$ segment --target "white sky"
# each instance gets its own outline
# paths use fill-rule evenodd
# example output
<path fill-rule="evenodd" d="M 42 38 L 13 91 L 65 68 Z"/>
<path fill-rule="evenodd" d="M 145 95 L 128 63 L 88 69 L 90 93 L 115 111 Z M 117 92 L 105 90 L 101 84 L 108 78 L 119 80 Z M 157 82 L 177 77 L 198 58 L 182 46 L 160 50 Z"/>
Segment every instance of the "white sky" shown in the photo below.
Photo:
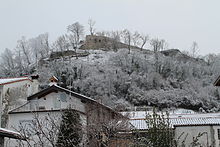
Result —
<path fill-rule="evenodd" d="M 198 41 L 200 52 L 202 55 L 210 53 L 220 53 L 220 4 L 220 0 L 0 0 L 0 52 L 6 48 L 15 48 L 17 40 L 24 36 L 28 38 L 35 37 L 41 33 L 48 32 L 51 41 L 55 40 L 59 35 L 66 33 L 66 26 L 78 21 L 88 28 L 87 22 L 89 18 L 91 18 L 96 21 L 96 26 L 97 30 L 114 30 L 127 28 L 133 31 L 137 30 L 148 34 L 152 37 L 158 37 L 167 40 L 170 48 L 178 48 L 182 50 L 186 50 L 190 48 L 193 41 Z"/>

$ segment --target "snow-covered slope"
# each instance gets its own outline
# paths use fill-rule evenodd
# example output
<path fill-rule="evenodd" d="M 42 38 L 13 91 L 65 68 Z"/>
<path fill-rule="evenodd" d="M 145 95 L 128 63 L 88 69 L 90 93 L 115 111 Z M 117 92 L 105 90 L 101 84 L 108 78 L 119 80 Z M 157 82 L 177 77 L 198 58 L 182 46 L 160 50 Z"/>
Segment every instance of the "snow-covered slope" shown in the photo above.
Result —
<path fill-rule="evenodd" d="M 39 68 L 37 72 L 40 73 L 41 82 L 45 82 L 52 75 L 57 76 L 63 86 L 67 86 L 75 91 L 99 100 L 112 107 L 124 105 L 124 106 L 137 105 L 135 106 L 145 105 L 156 106 L 162 108 L 176 107 L 196 110 L 217 111 L 219 110 L 220 95 L 217 89 L 212 84 L 220 71 L 220 60 L 216 60 L 211 64 L 207 64 L 204 60 L 192 58 L 183 54 L 179 51 L 175 51 L 175 53 L 164 52 L 158 53 L 158 60 L 156 60 L 155 55 L 152 51 L 148 51 L 132 50 L 130 54 L 127 49 L 121 49 L 116 52 L 112 51 L 90 50 L 88 56 L 76 58 L 77 57 L 56 60 L 50 62 L 46 65 Z"/>

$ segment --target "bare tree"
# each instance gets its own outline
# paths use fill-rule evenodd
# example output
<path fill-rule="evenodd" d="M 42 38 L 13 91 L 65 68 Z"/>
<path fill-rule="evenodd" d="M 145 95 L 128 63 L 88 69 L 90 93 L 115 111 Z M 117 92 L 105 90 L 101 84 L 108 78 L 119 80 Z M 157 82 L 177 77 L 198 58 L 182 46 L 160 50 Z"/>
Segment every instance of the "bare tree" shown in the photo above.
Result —
<path fill-rule="evenodd" d="M 138 31 L 135 31 L 135 32 L 132 36 L 133 45 L 135 46 L 139 46 L 140 42 L 140 35 Z"/>
<path fill-rule="evenodd" d="M 91 147 L 108 147 L 110 143 L 111 140 L 116 138 L 118 133 L 118 132 L 122 131 L 126 131 L 130 130 L 128 120 L 126 117 L 118 117 L 113 120 L 103 121 L 97 121 L 92 123 L 87 126 L 87 136 L 90 137 L 89 142 Z"/>
<path fill-rule="evenodd" d="M 198 43 L 194 41 L 192 44 L 191 49 L 191 55 L 193 58 L 197 58 L 196 57 L 198 53 Z"/>
<path fill-rule="evenodd" d="M 3 71 L 7 74 L 13 73 L 13 72 L 15 68 L 15 64 L 14 53 L 9 49 L 7 47 L 1 55 L 2 63 L 1 67 Z M 14 74 L 13 76 L 15 76 Z"/>
<path fill-rule="evenodd" d="M 113 31 L 111 32 L 112 44 L 113 50 L 117 51 L 119 47 L 119 45 L 121 33 L 120 31 Z"/>
<path fill-rule="evenodd" d="M 48 33 L 43 33 L 45 34 L 41 34 L 37 37 L 40 42 L 41 48 L 40 49 L 40 53 L 42 57 L 45 57 L 45 54 L 48 58 L 50 52 L 49 37 Z"/>
<path fill-rule="evenodd" d="M 124 39 L 124 43 L 128 45 L 127 48 L 128 46 L 129 53 L 130 55 L 131 46 L 132 38 L 132 34 L 129 30 L 125 29 L 122 31 L 122 38 Z"/>
<path fill-rule="evenodd" d="M 21 146 L 26 146 L 31 147 L 35 145 L 37 145 L 41 147 L 49 146 L 56 147 L 56 143 L 58 135 L 58 134 L 60 130 L 59 122 L 61 121 L 60 118 L 61 117 L 51 113 L 49 113 L 45 116 L 41 116 L 37 113 L 33 113 L 33 119 L 29 121 L 25 121 L 20 123 L 18 127 L 19 128 L 13 128 L 21 134 L 23 138 L 27 138 L 27 140 L 25 141 L 20 141 L 19 144 Z"/>
<path fill-rule="evenodd" d="M 31 64 L 30 57 L 30 49 L 28 45 L 28 43 L 25 37 L 24 36 L 19 40 L 18 40 L 17 44 L 17 48 L 20 48 L 29 66 Z"/>
<path fill-rule="evenodd" d="M 161 39 L 160 42 L 160 49 L 163 50 L 167 49 L 168 47 L 168 43 L 163 39 Z"/>
<path fill-rule="evenodd" d="M 204 57 L 205 61 L 209 64 L 207 65 L 212 65 L 217 59 L 217 55 L 215 54 L 209 54 Z"/>
<path fill-rule="evenodd" d="M 16 48 L 15 53 L 16 51 L 16 55 L 15 60 L 16 61 L 19 73 L 21 76 L 23 74 L 26 68 L 22 55 L 22 52 L 20 48 Z"/>
<path fill-rule="evenodd" d="M 89 30 L 91 35 L 94 35 L 95 31 L 95 28 L 94 27 L 96 22 L 94 20 L 90 19 L 88 20 Z"/>
<path fill-rule="evenodd" d="M 150 43 L 150 44 L 152 47 L 154 52 L 155 58 L 155 71 L 158 72 L 159 72 L 159 57 L 158 53 L 161 49 L 162 45 L 161 47 L 161 40 L 160 40 L 157 38 L 153 39 L 152 39 Z"/>
<path fill-rule="evenodd" d="M 57 51 L 61 51 L 62 52 L 66 50 L 68 50 L 69 46 L 68 40 L 67 39 L 65 35 L 63 35 L 59 37 L 58 38 L 54 43 L 53 46 Z"/>
<path fill-rule="evenodd" d="M 81 38 L 83 37 L 84 31 L 84 26 L 82 25 L 78 22 L 77 22 L 73 24 L 68 26 L 67 28 L 68 32 L 70 32 L 71 33 L 73 38 L 74 38 L 75 46 L 75 51 L 77 49 Z"/>
<path fill-rule="evenodd" d="M 141 45 L 141 49 L 142 51 L 145 44 L 146 44 L 149 39 L 149 36 L 147 35 L 142 34 L 141 36 L 140 34 Z"/>
<path fill-rule="evenodd" d="M 165 40 L 161 39 L 163 40 L 161 40 L 157 38 L 153 39 L 152 39 L 150 43 L 150 44 L 152 47 L 154 52 L 158 52 L 162 50 L 164 48 Z"/>

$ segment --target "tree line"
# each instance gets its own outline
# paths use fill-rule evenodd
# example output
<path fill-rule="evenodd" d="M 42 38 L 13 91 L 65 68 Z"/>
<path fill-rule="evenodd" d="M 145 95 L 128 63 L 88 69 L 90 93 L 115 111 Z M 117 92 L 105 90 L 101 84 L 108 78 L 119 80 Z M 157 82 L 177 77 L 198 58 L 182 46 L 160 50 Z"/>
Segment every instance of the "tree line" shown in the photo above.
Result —
<path fill-rule="evenodd" d="M 49 40 L 49 33 L 44 33 L 32 38 L 27 38 L 23 35 L 17 42 L 17 46 L 13 49 L 9 49 L 7 47 L 1 55 L 1 76 L 14 76 L 31 74 L 38 69 L 38 63 L 40 59 L 48 58 L 52 52 L 59 51 L 73 50 L 76 52 L 85 38 L 85 27 L 78 22 L 76 22 L 67 26 L 67 32 L 63 35 L 59 36 L 55 41 L 51 42 Z M 128 29 L 111 31 L 97 31 L 95 26 L 96 22 L 90 18 L 88 21 L 88 27 L 90 35 L 96 35 L 109 37 L 113 39 L 115 43 L 122 42 L 128 45 L 129 54 L 131 49 L 131 45 L 139 47 L 142 51 L 147 46 L 155 52 L 155 53 L 161 50 L 168 49 L 168 43 L 164 39 L 154 38 L 150 38 L 150 36 L 144 33 L 139 33 L 138 31 L 132 32 Z M 195 42 L 193 42 L 192 49 L 192 56 L 195 57 L 198 49 L 198 44 Z M 155 57 L 157 60 L 157 55 Z"/>

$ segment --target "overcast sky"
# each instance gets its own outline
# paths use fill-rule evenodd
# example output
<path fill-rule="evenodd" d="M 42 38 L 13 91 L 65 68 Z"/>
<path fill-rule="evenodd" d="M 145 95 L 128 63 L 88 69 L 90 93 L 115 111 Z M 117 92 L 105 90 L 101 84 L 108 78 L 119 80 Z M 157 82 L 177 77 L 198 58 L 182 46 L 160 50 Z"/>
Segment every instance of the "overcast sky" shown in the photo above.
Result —
<path fill-rule="evenodd" d="M 66 26 L 78 21 L 87 27 L 87 22 L 89 18 L 91 18 L 96 21 L 96 26 L 97 30 L 114 30 L 127 28 L 133 31 L 137 30 L 148 34 L 152 37 L 158 37 L 167 40 L 170 48 L 178 48 L 182 50 L 188 50 L 191 46 L 192 42 L 195 41 L 199 44 L 200 54 L 204 55 L 210 53 L 220 53 L 220 0 L 0 0 L 0 49 L 1 51 L 7 48 L 15 48 L 17 40 L 24 36 L 28 38 L 35 37 L 41 33 L 48 32 L 51 41 L 55 40 L 60 35 L 66 33 Z"/>

